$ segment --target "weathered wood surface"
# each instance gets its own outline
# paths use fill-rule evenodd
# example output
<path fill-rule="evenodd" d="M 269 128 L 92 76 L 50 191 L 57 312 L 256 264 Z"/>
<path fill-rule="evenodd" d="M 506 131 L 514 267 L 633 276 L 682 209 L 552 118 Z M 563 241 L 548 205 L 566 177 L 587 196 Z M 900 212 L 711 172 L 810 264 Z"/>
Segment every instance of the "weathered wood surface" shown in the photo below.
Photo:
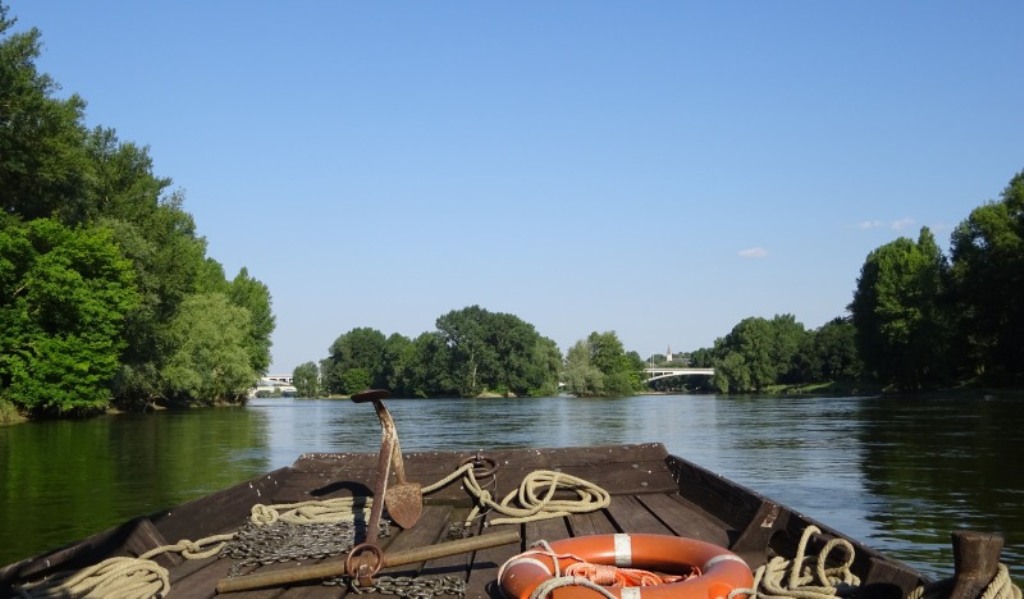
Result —
<path fill-rule="evenodd" d="M 539 540 L 554 540 L 575 536 L 624 532 L 668 534 L 695 538 L 734 548 L 753 568 L 777 553 L 785 556 L 810 520 L 667 452 L 661 444 L 650 444 L 566 449 L 490 451 L 484 455 L 497 463 L 495 499 L 518 487 L 524 476 L 538 469 L 553 470 L 583 478 L 611 492 L 611 505 L 603 510 L 524 524 L 494 526 L 484 531 L 477 522 L 474 534 L 513 526 L 519 529 L 520 543 L 385 569 L 381 576 L 456 576 L 467 582 L 466 598 L 500 598 L 495 582 L 501 564 Z M 62 567 L 81 567 L 86 557 L 97 561 L 112 555 L 135 555 L 161 544 L 233 531 L 244 523 L 255 503 L 271 504 L 372 494 L 376 475 L 377 453 L 304 454 L 292 466 L 96 536 L 87 542 L 0 570 L 0 595 L 12 581 Z M 459 480 L 426 497 L 423 517 L 409 531 L 393 527 L 393 534 L 379 541 L 385 551 L 428 546 L 448 539 L 450 524 L 463 522 L 473 502 Z M 184 560 L 169 558 L 162 563 L 171 570 L 171 597 L 213 597 L 217 582 L 230 574 L 232 559 Z M 429 485 L 448 475 L 475 452 L 413 452 L 404 454 L 406 476 L 412 482 Z M 858 545 L 860 575 L 874 576 L 876 582 L 906 586 L 921 580 L 914 571 Z M 314 581 L 276 588 L 225 594 L 238 599 L 322 598 L 346 596 L 346 587 L 326 586 Z M 318 561 L 280 563 L 244 572 L 286 570 Z M 380 599 L 386 596 L 368 592 L 365 599 Z"/>

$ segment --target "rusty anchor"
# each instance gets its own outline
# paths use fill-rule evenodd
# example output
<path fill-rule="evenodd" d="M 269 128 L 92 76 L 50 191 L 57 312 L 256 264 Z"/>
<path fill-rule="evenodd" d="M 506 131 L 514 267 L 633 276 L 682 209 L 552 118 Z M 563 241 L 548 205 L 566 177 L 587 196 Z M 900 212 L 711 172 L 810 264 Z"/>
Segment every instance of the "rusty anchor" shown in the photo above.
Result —
<path fill-rule="evenodd" d="M 407 481 L 397 430 L 393 419 L 382 400 L 390 395 L 386 390 L 366 390 L 351 397 L 352 401 L 359 403 L 372 402 L 380 422 L 382 431 L 382 439 L 374 494 L 375 498 L 383 498 L 383 502 L 373 501 L 368 529 L 368 541 L 375 541 L 382 510 L 386 506 L 391 519 L 402 528 L 407 529 L 415 525 L 421 516 L 423 503 L 421 485 Z M 388 488 L 388 482 L 393 467 L 398 483 Z M 369 535 L 374 535 L 372 540 Z"/>

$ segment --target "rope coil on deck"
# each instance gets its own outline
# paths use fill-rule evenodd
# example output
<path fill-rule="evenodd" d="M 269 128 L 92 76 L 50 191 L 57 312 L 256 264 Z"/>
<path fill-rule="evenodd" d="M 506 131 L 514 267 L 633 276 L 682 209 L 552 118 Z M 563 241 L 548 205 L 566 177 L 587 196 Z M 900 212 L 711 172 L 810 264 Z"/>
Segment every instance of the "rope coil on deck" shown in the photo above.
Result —
<path fill-rule="evenodd" d="M 807 545 L 812 535 L 822 533 L 816 526 L 810 525 L 804 529 L 798 546 L 796 555 L 791 561 L 777 556 L 755 570 L 752 589 L 737 589 L 730 593 L 729 598 L 739 595 L 749 595 L 749 599 L 770 599 L 781 598 L 818 599 L 835 596 L 840 590 L 860 586 L 860 579 L 850 571 L 856 553 L 851 543 L 845 539 L 837 538 L 829 541 L 818 556 L 810 556 L 806 554 Z M 845 559 L 840 565 L 830 568 L 825 566 L 832 552 L 837 548 L 842 549 L 845 554 Z"/>
<path fill-rule="evenodd" d="M 262 504 L 256 504 L 252 506 L 250 519 L 254 524 L 261 525 L 271 524 L 280 521 L 296 525 L 301 525 L 319 523 L 331 523 L 351 521 L 355 520 L 357 508 L 367 510 L 372 506 L 373 498 L 365 497 L 343 497 L 324 500 L 314 500 L 296 503 L 268 505 Z"/>
<path fill-rule="evenodd" d="M 548 470 L 536 470 L 527 475 L 516 490 L 511 491 L 499 502 L 495 502 L 490 491 L 482 487 L 476 478 L 473 464 L 468 462 L 446 477 L 433 484 L 423 488 L 423 493 L 427 494 L 446 486 L 461 476 L 466 490 L 477 499 L 477 503 L 465 520 L 468 526 L 483 510 L 494 510 L 505 517 L 492 519 L 488 524 L 515 524 L 566 516 L 575 513 L 586 513 L 602 509 L 610 505 L 610 495 L 606 490 L 587 480 L 560 472 Z M 553 499 L 558 490 L 568 490 L 576 493 L 576 499 L 570 500 Z"/>

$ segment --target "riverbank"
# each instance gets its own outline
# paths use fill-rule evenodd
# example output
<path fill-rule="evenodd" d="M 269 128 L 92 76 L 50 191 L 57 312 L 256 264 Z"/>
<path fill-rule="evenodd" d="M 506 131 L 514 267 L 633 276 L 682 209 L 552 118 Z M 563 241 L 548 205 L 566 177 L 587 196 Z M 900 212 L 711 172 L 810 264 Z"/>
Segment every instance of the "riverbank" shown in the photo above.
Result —
<path fill-rule="evenodd" d="M 1017 387 L 993 387 L 970 382 L 947 388 L 923 390 L 915 392 L 898 391 L 892 388 L 870 383 L 852 383 L 834 382 L 803 385 L 774 385 L 764 389 L 763 393 L 773 395 L 810 395 L 830 397 L 865 396 L 878 396 L 927 399 L 932 398 L 981 399 L 1007 399 L 1024 398 L 1024 389 Z"/>

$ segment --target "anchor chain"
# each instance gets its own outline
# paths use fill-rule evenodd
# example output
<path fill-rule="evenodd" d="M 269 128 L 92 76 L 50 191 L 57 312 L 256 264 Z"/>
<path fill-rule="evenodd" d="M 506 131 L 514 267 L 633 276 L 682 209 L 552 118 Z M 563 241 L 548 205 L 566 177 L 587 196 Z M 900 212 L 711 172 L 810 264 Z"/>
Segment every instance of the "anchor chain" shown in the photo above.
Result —
<path fill-rule="evenodd" d="M 280 522 L 261 526 L 250 523 L 240 529 L 232 540 L 221 551 L 222 556 L 236 560 L 228 576 L 237 576 L 246 568 L 290 561 L 315 560 L 341 555 L 349 551 L 355 544 L 357 531 L 366 527 L 344 522 L 308 524 L 298 526 Z M 380 520 L 377 537 L 386 537 L 390 535 L 390 523 L 386 520 Z"/>
<path fill-rule="evenodd" d="M 373 579 L 373 583 L 369 585 L 359 585 L 354 578 L 341 577 L 328 580 L 323 583 L 336 585 L 347 584 L 355 594 L 377 593 L 397 596 L 406 599 L 430 599 L 435 596 L 448 595 L 464 597 L 466 592 L 466 581 L 459 577 L 448 575 L 443 576 L 415 577 L 380 576 Z"/>

